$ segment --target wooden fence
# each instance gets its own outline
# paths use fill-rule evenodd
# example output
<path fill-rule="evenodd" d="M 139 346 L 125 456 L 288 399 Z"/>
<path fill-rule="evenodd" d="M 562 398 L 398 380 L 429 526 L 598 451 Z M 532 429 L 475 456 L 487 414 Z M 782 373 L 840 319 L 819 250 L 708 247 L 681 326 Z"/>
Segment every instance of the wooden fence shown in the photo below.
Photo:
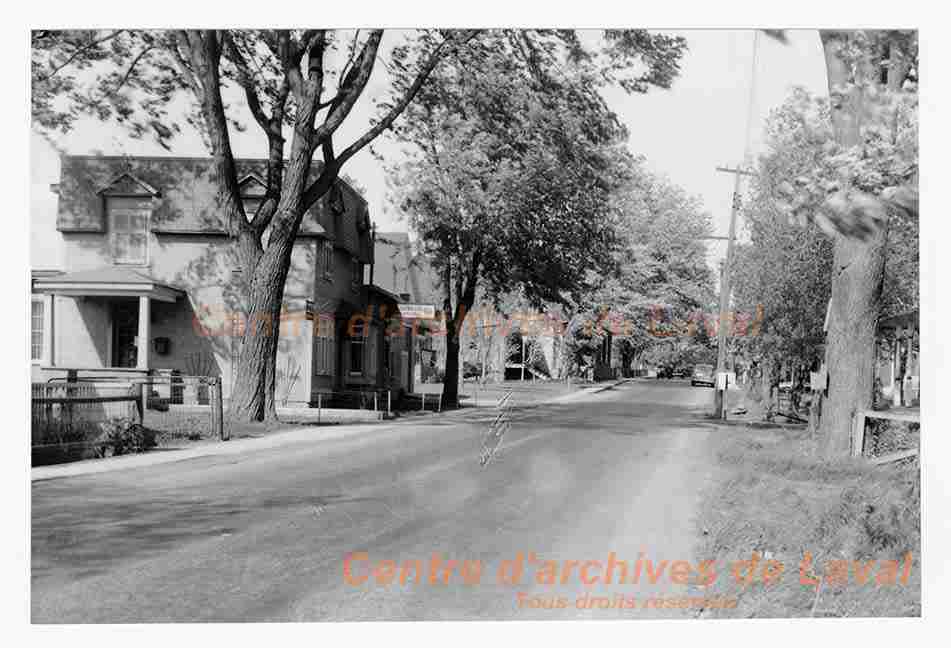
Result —
<path fill-rule="evenodd" d="M 35 463 L 49 463 L 93 457 L 106 424 L 122 420 L 138 424 L 160 438 L 160 445 L 180 439 L 211 438 L 228 439 L 222 414 L 221 381 L 216 377 L 175 375 L 169 378 L 157 377 L 126 379 L 94 379 L 63 382 L 32 383 L 31 388 L 31 444 Z"/>

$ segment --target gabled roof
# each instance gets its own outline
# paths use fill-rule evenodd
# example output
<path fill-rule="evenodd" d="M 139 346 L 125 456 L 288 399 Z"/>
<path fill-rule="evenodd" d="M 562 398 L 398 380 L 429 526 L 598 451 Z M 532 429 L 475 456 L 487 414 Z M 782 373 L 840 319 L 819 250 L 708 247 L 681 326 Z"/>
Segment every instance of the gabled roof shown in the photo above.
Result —
<path fill-rule="evenodd" d="M 61 159 L 60 181 L 54 189 L 58 195 L 56 229 L 65 233 L 106 233 L 108 224 L 102 196 L 140 197 L 151 202 L 150 231 L 162 235 L 227 235 L 230 227 L 226 212 L 219 207 L 215 165 L 213 158 L 86 156 L 63 155 Z M 334 182 L 335 190 L 326 194 L 307 209 L 299 230 L 299 237 L 321 236 L 329 238 L 365 263 L 372 263 L 372 246 L 368 232 L 368 206 L 365 199 L 342 178 Z M 243 195 L 248 198 L 263 196 L 266 182 L 267 159 L 239 159 L 234 160 L 237 177 L 241 179 Z M 316 160 L 310 170 L 309 182 L 316 180 L 322 167 Z"/>
<path fill-rule="evenodd" d="M 142 195 L 159 196 L 160 192 L 152 186 L 129 172 L 123 172 L 111 180 L 96 192 L 97 194 L 112 193 Z"/>
<path fill-rule="evenodd" d="M 248 173 L 239 180 L 238 185 L 241 190 L 243 195 L 248 194 L 253 192 L 253 195 L 263 195 L 266 191 L 267 186 L 263 178 L 256 173 Z"/>
<path fill-rule="evenodd" d="M 429 264 L 423 255 L 414 255 L 408 232 L 377 232 L 375 237 L 374 268 L 374 284 L 395 293 L 409 293 L 411 303 L 432 304 L 437 302 L 437 293 Z"/>

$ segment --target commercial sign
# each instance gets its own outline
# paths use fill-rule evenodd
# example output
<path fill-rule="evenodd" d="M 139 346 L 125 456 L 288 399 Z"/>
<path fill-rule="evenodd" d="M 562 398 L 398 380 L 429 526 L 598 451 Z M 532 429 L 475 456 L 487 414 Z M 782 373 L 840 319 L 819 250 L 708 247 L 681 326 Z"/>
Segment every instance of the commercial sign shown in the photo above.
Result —
<path fill-rule="evenodd" d="M 406 319 L 435 319 L 435 305 L 415 304 L 400 304 L 398 305 L 401 316 Z"/>

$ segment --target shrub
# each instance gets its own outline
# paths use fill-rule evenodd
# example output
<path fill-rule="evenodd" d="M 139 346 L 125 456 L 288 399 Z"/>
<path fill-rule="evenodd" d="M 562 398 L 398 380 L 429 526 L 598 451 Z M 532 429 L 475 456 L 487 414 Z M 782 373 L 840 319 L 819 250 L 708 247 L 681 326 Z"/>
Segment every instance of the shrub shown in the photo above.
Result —
<path fill-rule="evenodd" d="M 93 444 L 98 457 L 117 456 L 126 454 L 143 452 L 157 445 L 155 437 L 155 431 L 126 418 L 116 418 L 100 424 L 101 432 Z"/>
<path fill-rule="evenodd" d="M 33 466 L 47 465 L 75 461 L 95 457 L 95 454 L 87 442 L 99 433 L 98 426 L 94 423 L 82 421 L 71 424 L 67 424 L 61 421 L 48 421 L 42 422 L 32 421 L 32 439 L 31 460 Z"/>

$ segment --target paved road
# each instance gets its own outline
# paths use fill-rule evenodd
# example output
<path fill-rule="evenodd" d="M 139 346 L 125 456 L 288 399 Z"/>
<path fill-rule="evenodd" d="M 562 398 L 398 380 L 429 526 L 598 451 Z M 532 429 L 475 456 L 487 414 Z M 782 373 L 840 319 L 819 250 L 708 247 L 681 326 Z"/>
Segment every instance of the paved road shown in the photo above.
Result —
<path fill-rule="evenodd" d="M 708 437 L 712 431 L 699 414 L 711 398 L 709 390 L 666 381 L 628 383 L 597 395 L 558 404 L 516 403 L 497 453 L 484 468 L 479 465 L 480 446 L 494 412 L 484 410 L 388 426 L 330 441 L 309 441 L 273 449 L 32 483 L 32 620 L 39 623 L 88 622 L 539 619 L 564 618 L 635 618 L 691 614 L 691 610 L 641 608 L 645 599 L 698 593 L 696 587 L 674 584 L 656 561 L 695 561 L 693 517 L 699 491 L 710 476 Z M 638 557 L 651 560 L 657 583 L 605 584 L 606 575 L 593 563 L 586 577 L 603 579 L 588 587 L 580 581 L 583 562 L 599 561 L 603 570 L 611 551 L 633 571 Z M 525 560 L 520 584 L 498 583 L 498 567 L 522 553 Z M 479 582 L 467 584 L 456 566 L 446 585 L 438 582 L 447 560 L 470 561 L 466 574 L 472 579 L 479 560 Z M 577 602 L 585 593 L 613 601 L 603 609 Z M 420 584 L 408 568 L 402 585 L 399 570 L 417 560 L 423 565 Z M 397 563 L 393 583 L 377 584 L 370 567 L 386 582 L 390 560 Z M 349 555 L 353 579 L 363 584 L 348 584 L 343 570 Z M 435 584 L 429 581 L 433 554 L 439 555 Z M 624 597 L 636 597 L 638 608 L 625 608 Z"/>

